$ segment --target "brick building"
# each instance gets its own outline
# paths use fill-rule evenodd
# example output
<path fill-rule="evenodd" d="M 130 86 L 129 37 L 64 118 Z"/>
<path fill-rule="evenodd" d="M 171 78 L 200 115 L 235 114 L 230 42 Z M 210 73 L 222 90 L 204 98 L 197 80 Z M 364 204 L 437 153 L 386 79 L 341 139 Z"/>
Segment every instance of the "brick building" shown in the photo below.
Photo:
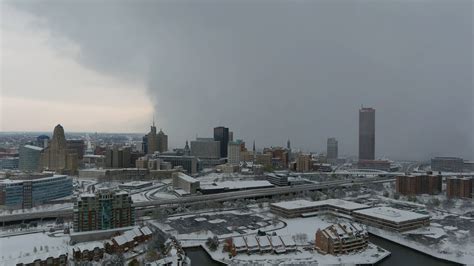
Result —
<path fill-rule="evenodd" d="M 315 241 L 315 247 L 320 253 L 327 254 L 331 254 L 335 255 L 348 253 L 359 250 L 364 249 L 368 246 L 368 232 L 359 225 L 355 223 L 349 223 L 345 224 L 339 223 L 338 224 L 334 224 L 322 230 L 320 229 L 316 232 Z"/>
<path fill-rule="evenodd" d="M 396 176 L 396 192 L 405 195 L 429 194 L 433 195 L 438 194 L 442 191 L 442 176 L 424 175 L 419 176 Z"/>
<path fill-rule="evenodd" d="M 450 177 L 452 178 L 447 178 L 446 182 L 447 184 L 446 189 L 446 193 L 448 198 L 456 198 L 454 197 L 463 198 L 473 198 L 473 182 L 474 184 L 473 178 L 463 177 Z"/>

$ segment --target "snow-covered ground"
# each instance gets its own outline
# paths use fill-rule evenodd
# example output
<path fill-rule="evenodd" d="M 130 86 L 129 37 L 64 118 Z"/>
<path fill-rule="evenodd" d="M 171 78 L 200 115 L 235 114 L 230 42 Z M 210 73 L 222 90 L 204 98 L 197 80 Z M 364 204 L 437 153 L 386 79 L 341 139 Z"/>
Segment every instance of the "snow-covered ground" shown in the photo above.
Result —
<path fill-rule="evenodd" d="M 271 254 L 257 254 L 253 255 L 239 254 L 235 257 L 229 260 L 228 254 L 222 251 L 223 244 L 216 251 L 212 252 L 205 248 L 215 260 L 222 261 L 231 265 L 236 264 L 242 264 L 253 265 L 264 264 L 289 265 L 297 263 L 306 264 L 316 263 L 323 264 L 374 264 L 391 253 L 372 244 L 365 250 L 360 252 L 339 256 L 325 255 L 319 254 L 313 249 L 316 231 L 320 228 L 325 228 L 339 220 L 330 216 L 320 216 L 304 218 L 284 219 L 276 217 L 265 208 L 255 207 L 244 213 L 235 210 L 202 212 L 198 214 L 194 214 L 176 215 L 170 218 L 165 223 L 161 223 L 154 221 L 150 221 L 151 224 L 175 236 L 182 242 L 183 246 L 195 246 L 204 245 L 206 239 L 215 235 L 211 230 L 200 230 L 197 227 L 195 232 L 187 233 L 180 233 L 180 229 L 171 227 L 169 221 L 182 221 L 186 224 L 185 219 L 192 219 L 198 223 L 203 223 L 208 222 L 217 226 L 226 227 L 232 232 L 218 236 L 222 242 L 225 238 L 245 235 L 250 236 L 255 236 L 258 230 L 264 231 L 268 234 L 274 234 L 282 236 L 289 236 L 293 238 L 299 247 L 297 252 L 277 255 Z M 232 225 L 232 221 L 226 221 L 225 219 L 212 217 L 215 215 L 222 215 L 224 214 L 254 216 L 259 218 L 260 222 L 255 223 L 263 226 L 258 228 L 251 225 L 237 227 Z"/>
<path fill-rule="evenodd" d="M 68 209 L 72 209 L 73 207 L 73 203 L 63 203 L 61 204 L 43 205 L 36 207 L 28 209 L 18 209 L 12 210 L 4 209 L 0 209 L 0 216 L 6 215 L 4 216 L 15 214 L 30 213 L 39 212 L 50 211 L 54 211 Z"/>
<path fill-rule="evenodd" d="M 206 248 L 207 252 L 216 260 L 232 265 L 316 265 L 345 265 L 368 264 L 374 264 L 386 257 L 390 255 L 390 252 L 378 247 L 373 244 L 369 244 L 368 248 L 362 251 L 338 256 L 334 256 L 329 254 L 325 255 L 321 254 L 314 250 L 306 250 L 300 247 L 296 252 L 292 252 L 277 255 L 268 253 L 264 254 L 239 254 L 231 259 L 230 260 L 227 253 L 223 252 L 221 248 L 215 251 L 211 251 Z"/>

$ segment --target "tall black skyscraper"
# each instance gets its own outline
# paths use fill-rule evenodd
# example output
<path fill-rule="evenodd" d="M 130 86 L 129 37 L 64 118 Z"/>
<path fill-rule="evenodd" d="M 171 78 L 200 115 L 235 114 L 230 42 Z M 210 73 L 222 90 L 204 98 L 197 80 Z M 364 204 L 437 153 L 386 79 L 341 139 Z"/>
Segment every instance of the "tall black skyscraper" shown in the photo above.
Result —
<path fill-rule="evenodd" d="M 362 107 L 359 111 L 359 160 L 374 160 L 375 156 L 375 109 L 371 108 L 366 108 Z"/>
<path fill-rule="evenodd" d="M 220 141 L 220 157 L 223 158 L 227 157 L 228 155 L 229 132 L 229 129 L 225 127 L 218 127 L 214 128 L 214 140 L 216 141 Z"/>

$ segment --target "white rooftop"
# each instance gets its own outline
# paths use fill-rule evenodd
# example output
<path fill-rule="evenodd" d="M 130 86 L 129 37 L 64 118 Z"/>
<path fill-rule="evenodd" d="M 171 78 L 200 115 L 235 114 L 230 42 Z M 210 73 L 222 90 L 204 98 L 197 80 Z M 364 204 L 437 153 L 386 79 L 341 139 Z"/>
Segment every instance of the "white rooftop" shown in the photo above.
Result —
<path fill-rule="evenodd" d="M 26 145 L 23 147 L 27 148 L 39 151 L 43 150 L 43 148 L 36 146 L 30 145 Z"/>
<path fill-rule="evenodd" d="M 251 180 L 247 181 L 227 181 L 217 182 L 210 184 L 201 184 L 201 189 L 213 189 L 217 188 L 236 189 L 245 189 L 254 188 L 269 187 L 273 187 L 273 185 L 269 182 L 265 180 L 266 181 L 258 181 Z"/>
<path fill-rule="evenodd" d="M 412 220 L 417 219 L 423 219 L 430 218 L 430 216 L 409 211 L 401 210 L 389 207 L 376 207 L 374 208 L 370 208 L 356 211 L 353 213 L 357 213 L 366 215 L 385 220 L 392 221 L 398 223 Z"/>
<path fill-rule="evenodd" d="M 178 173 L 178 177 L 188 182 L 193 183 L 199 182 L 200 181 L 196 179 L 183 173 Z"/>
<path fill-rule="evenodd" d="M 339 199 L 329 199 L 325 200 L 319 201 L 297 200 L 275 203 L 273 203 L 270 205 L 290 210 L 293 210 L 303 208 L 316 207 L 321 206 L 328 205 L 345 209 L 350 210 L 356 210 L 370 207 L 367 205 Z"/>

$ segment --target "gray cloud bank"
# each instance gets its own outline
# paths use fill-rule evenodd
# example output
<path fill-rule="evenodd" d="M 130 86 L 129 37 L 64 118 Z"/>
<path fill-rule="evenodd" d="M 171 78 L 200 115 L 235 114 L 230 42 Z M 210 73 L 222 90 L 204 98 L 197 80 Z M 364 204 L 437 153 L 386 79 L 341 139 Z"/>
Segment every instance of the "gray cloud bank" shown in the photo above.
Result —
<path fill-rule="evenodd" d="M 361 104 L 376 108 L 376 155 L 394 158 L 425 159 L 435 155 L 451 155 L 474 159 L 472 20 L 472 1 L 271 1 L 205 1 L 201 2 L 139 1 L 40 1 L 14 3 L 15 7 L 40 17 L 42 24 L 59 37 L 69 39 L 80 47 L 80 56 L 75 59 L 85 66 L 104 73 L 145 82 L 160 123 L 175 145 L 182 145 L 185 139 L 211 134 L 211 126 L 228 125 L 237 137 L 244 138 L 249 144 L 255 138 L 258 145 L 283 145 L 289 137 L 295 146 L 308 151 L 324 150 L 326 138 L 333 136 L 339 139 L 341 154 L 357 154 L 358 110 Z"/>

